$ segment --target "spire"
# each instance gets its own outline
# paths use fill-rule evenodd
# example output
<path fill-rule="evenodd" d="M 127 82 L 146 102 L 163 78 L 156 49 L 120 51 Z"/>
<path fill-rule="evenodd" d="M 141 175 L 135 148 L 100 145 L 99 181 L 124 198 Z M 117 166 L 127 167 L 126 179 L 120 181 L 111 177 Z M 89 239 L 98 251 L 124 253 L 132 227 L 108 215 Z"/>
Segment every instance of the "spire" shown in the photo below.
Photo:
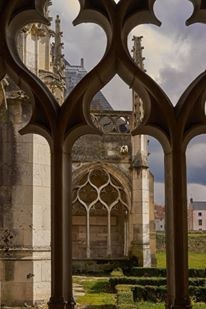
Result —
<path fill-rule="evenodd" d="M 63 33 L 61 31 L 61 21 L 59 17 L 59 15 L 56 16 L 55 25 L 55 35 L 54 33 L 55 39 L 53 47 L 53 59 L 54 73 L 58 74 L 59 75 L 63 78 L 64 78 L 64 56 L 62 53 L 63 45 L 62 41 L 62 37 Z"/>
<path fill-rule="evenodd" d="M 139 123 L 143 120 L 144 114 L 144 109 L 142 100 L 138 94 L 134 91 L 133 92 L 133 128 L 137 127 Z M 142 55 L 142 51 L 144 48 L 141 43 L 143 38 L 142 36 L 136 37 L 138 36 L 133 36 L 134 45 L 133 46 L 133 50 L 132 48 L 134 62 L 136 63 L 141 70 L 146 71 L 144 68 L 144 62 L 145 58 Z"/>
<path fill-rule="evenodd" d="M 140 135 L 133 138 L 133 148 L 134 162 L 135 166 L 148 167 L 148 137 L 146 136 Z M 132 128 L 135 129 L 143 121 L 144 115 L 144 106 L 142 98 L 133 89 L 133 103 L 132 124 Z M 141 45 L 142 37 L 143 36 L 139 37 L 134 36 L 133 38 L 134 44 L 133 51 L 132 49 L 134 62 L 136 63 L 141 70 L 145 71 L 144 68 L 144 64 L 143 62 L 145 58 L 142 55 L 143 46 Z"/>

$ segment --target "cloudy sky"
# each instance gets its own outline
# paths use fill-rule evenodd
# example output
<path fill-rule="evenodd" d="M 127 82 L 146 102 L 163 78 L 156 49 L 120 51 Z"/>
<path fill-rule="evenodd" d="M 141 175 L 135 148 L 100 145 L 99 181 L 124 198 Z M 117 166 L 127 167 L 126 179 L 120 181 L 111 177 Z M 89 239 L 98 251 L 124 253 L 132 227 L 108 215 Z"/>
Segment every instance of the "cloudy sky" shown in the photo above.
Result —
<path fill-rule="evenodd" d="M 155 13 L 162 23 L 161 27 L 149 25 L 143 25 L 138 27 L 133 30 L 129 37 L 128 42 L 129 49 L 131 50 L 132 44 L 131 39 L 133 35 L 143 35 L 145 66 L 149 75 L 159 83 L 175 105 L 182 92 L 198 74 L 206 69 L 205 55 L 206 53 L 206 25 L 198 24 L 186 27 L 185 22 L 191 15 L 193 10 L 192 3 L 188 0 L 157 0 L 155 4 Z M 85 66 L 88 71 L 95 66 L 104 54 L 106 43 L 106 38 L 102 29 L 96 25 L 90 24 L 85 24 L 73 27 L 72 22 L 78 14 L 79 10 L 79 4 L 78 0 L 53 0 L 52 15 L 60 14 L 62 22 L 62 29 L 64 33 L 64 53 L 68 61 L 72 64 L 79 64 L 81 58 L 85 58 Z M 189 145 L 187 153 L 188 169 L 188 198 L 192 197 L 197 200 L 206 200 L 206 136 L 199 136 L 192 141 Z M 158 142 L 152 139 L 150 142 L 150 161 L 151 169 L 155 177 L 155 201 L 164 205 L 164 186 L 163 155 L 162 150 Z M 131 109 L 131 92 L 128 87 L 117 76 L 102 90 L 114 109 L 124 110 Z"/>

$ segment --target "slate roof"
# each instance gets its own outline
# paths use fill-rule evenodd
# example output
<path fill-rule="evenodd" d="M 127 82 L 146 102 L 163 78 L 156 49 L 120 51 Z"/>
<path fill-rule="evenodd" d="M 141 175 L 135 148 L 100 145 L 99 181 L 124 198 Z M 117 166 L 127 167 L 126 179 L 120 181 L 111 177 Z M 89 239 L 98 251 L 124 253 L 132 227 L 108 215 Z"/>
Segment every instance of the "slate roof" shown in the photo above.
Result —
<path fill-rule="evenodd" d="M 206 210 L 206 202 L 200 201 L 196 202 L 194 201 L 193 200 L 192 205 L 193 210 Z"/>
<path fill-rule="evenodd" d="M 85 70 L 83 60 L 81 61 L 81 65 L 71 65 L 66 59 L 65 61 L 65 75 L 66 91 L 66 95 L 69 94 L 72 90 L 78 83 L 87 73 L 86 68 Z M 94 97 L 91 103 L 91 109 L 98 110 L 114 110 L 100 90 Z"/>

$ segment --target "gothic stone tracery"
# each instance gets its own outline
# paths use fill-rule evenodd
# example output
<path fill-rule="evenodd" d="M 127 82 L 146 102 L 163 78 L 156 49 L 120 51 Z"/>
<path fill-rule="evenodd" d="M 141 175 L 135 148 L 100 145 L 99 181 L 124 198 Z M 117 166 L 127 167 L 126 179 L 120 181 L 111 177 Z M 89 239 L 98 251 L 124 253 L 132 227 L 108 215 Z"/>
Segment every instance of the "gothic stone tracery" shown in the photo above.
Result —
<path fill-rule="evenodd" d="M 131 29 L 138 24 L 147 23 L 159 24 L 153 12 L 154 0 L 147 0 L 143 2 L 139 0 L 120 0 L 117 5 L 113 0 L 107 1 L 101 0 L 97 2 L 89 0 L 80 0 L 81 11 L 74 24 L 91 21 L 97 23 L 105 30 L 108 42 L 106 53 L 100 62 L 85 78 L 68 97 L 61 107 L 40 81 L 25 68 L 18 57 L 14 38 L 19 28 L 29 23 L 47 23 L 43 16 L 45 1 L 28 0 L 27 4 L 14 0 L 1 2 L 0 9 L 0 25 L 1 33 L 0 48 L 1 52 L 0 61 L 0 76 L 1 80 L 7 72 L 20 87 L 30 94 L 33 104 L 33 113 L 29 124 L 21 133 L 31 132 L 40 134 L 46 137 L 50 144 L 52 157 L 51 162 L 52 193 L 51 197 L 52 237 L 52 293 L 49 304 L 50 308 L 73 308 L 72 285 L 71 260 L 71 221 L 72 217 L 71 210 L 71 146 L 76 139 L 84 133 L 92 133 L 97 132 L 92 123 L 88 111 L 89 104 L 93 96 L 117 73 L 143 100 L 145 108 L 144 118 L 141 124 L 133 133 L 150 134 L 156 137 L 162 144 L 165 154 L 167 249 L 167 278 L 168 283 L 167 308 L 191 308 L 188 292 L 187 233 L 186 208 L 186 172 L 185 151 L 188 141 L 197 134 L 206 133 L 206 123 L 204 111 L 205 86 L 206 72 L 202 73 L 186 90 L 175 108 L 157 84 L 135 65 L 129 55 L 127 48 L 127 36 Z M 205 1 L 192 0 L 194 7 L 194 13 L 187 23 L 206 22 L 206 12 Z"/>

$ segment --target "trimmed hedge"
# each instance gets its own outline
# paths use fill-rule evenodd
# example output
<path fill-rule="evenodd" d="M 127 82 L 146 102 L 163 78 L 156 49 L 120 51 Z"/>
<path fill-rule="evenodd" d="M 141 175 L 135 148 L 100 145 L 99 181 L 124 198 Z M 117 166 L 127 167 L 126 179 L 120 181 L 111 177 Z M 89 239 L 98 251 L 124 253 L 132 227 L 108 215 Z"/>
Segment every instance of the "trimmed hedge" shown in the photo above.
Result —
<path fill-rule="evenodd" d="M 164 268 L 159 268 L 153 267 L 149 268 L 139 267 L 133 267 L 126 273 L 125 274 L 127 275 L 137 277 L 166 277 L 166 269 Z"/>
<path fill-rule="evenodd" d="M 155 267 L 148 268 L 136 267 L 132 267 L 130 270 L 125 272 L 126 275 L 137 277 L 161 277 L 165 278 L 166 276 L 166 269 L 164 268 L 153 268 Z M 189 269 L 189 277 L 194 278 L 206 278 L 206 269 Z"/>
<path fill-rule="evenodd" d="M 154 286 L 142 286 L 138 285 L 140 286 L 135 286 L 132 288 L 133 292 L 134 300 L 135 302 L 142 301 L 161 302 L 165 301 L 166 295 L 166 286 L 158 286 L 160 287 Z M 190 286 L 189 289 L 190 296 L 191 296 L 194 302 L 206 302 L 206 287 L 202 287 Z"/>
<path fill-rule="evenodd" d="M 191 296 L 194 302 L 206 302 L 206 286 L 204 287 L 190 286 L 189 289 L 190 296 Z"/>
<path fill-rule="evenodd" d="M 206 268 L 204 269 L 189 269 L 189 277 L 193 278 L 197 277 L 195 278 L 206 278 Z"/>
<path fill-rule="evenodd" d="M 153 286 L 157 287 L 162 286 L 166 286 L 167 284 L 167 279 L 165 278 L 145 278 L 139 277 L 141 278 L 129 277 L 118 277 L 116 278 L 111 278 L 110 277 L 109 282 L 113 290 L 115 289 L 115 286 L 120 285 L 132 285 L 149 286 Z M 206 285 L 206 279 L 200 278 L 190 278 L 189 281 L 189 285 L 191 286 L 202 287 L 200 286 L 205 287 Z"/>
<path fill-rule="evenodd" d="M 194 231 L 188 233 L 188 250 L 192 252 L 193 253 L 206 253 L 206 233 L 202 231 L 203 232 L 194 232 Z M 165 251 L 166 247 L 165 249 L 166 242 L 165 244 L 165 233 L 163 232 L 157 232 L 156 234 L 157 248 L 158 250 Z"/>
<path fill-rule="evenodd" d="M 145 285 L 157 286 L 166 285 L 167 283 L 166 279 L 164 278 L 144 278 L 126 277 L 119 277 L 115 278 L 110 278 L 109 281 L 110 284 L 113 289 L 118 285 L 138 285 L 147 286 Z"/>
<path fill-rule="evenodd" d="M 134 304 L 133 289 L 132 291 L 131 286 L 118 285 L 116 286 L 117 294 L 117 308 L 120 309 L 131 309 L 136 308 L 136 305 Z"/>
<path fill-rule="evenodd" d="M 139 285 L 132 288 L 133 292 L 134 301 L 136 302 L 141 301 L 160 302 L 164 302 L 166 298 L 166 286 L 141 286 Z"/>

